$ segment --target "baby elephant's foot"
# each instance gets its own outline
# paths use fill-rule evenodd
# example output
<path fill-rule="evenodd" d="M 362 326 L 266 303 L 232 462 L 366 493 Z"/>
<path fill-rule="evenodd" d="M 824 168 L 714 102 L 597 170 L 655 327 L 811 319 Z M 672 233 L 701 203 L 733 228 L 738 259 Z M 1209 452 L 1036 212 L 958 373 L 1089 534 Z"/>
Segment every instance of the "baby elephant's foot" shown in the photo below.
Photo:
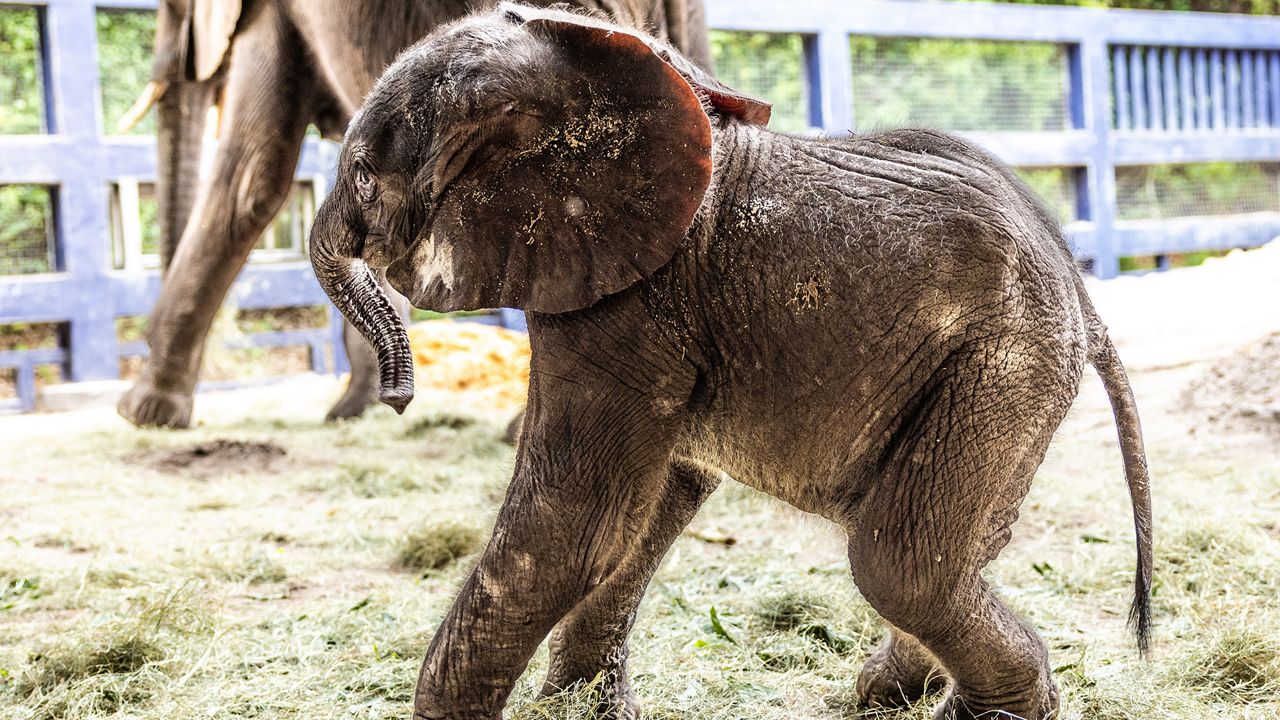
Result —
<path fill-rule="evenodd" d="M 1059 705 L 1059 697 L 1056 685 L 1047 675 L 1027 693 L 1014 697 L 1005 697 L 996 702 L 983 699 L 980 694 L 966 691 L 955 686 L 934 714 L 934 720 L 1047 720 L 1056 716 Z M 1004 688 L 1003 692 L 1007 693 L 1009 688 Z"/>
<path fill-rule="evenodd" d="M 589 698 L 595 702 L 591 717 L 601 720 L 639 720 L 642 716 L 639 702 L 629 684 L 624 678 L 621 682 L 605 675 L 597 682 L 580 681 L 566 685 L 545 684 L 542 691 L 544 696 L 554 696 L 562 693 L 589 692 Z M 556 689 L 563 686 L 564 690 Z"/>
<path fill-rule="evenodd" d="M 575 673 L 575 680 L 554 671 L 543 685 L 543 697 L 553 697 L 562 694 L 584 693 L 582 700 L 594 703 L 592 716 L 602 720 L 640 720 L 640 702 L 631 690 L 631 682 L 627 679 L 626 670 L 619 669 L 603 670 L 592 679 L 586 679 L 583 673 Z"/>
<path fill-rule="evenodd" d="M 624 695 L 614 697 L 607 702 L 603 702 L 597 705 L 595 717 L 604 720 L 641 720 L 642 715 L 639 702 L 635 695 L 629 691 Z"/>
<path fill-rule="evenodd" d="M 883 646 L 867 659 L 859 675 L 857 683 L 857 691 L 860 707 L 867 709 L 905 707 L 927 695 L 942 691 L 947 686 L 947 678 L 929 655 L 917 647 L 912 647 L 908 642 L 895 639 Z"/>

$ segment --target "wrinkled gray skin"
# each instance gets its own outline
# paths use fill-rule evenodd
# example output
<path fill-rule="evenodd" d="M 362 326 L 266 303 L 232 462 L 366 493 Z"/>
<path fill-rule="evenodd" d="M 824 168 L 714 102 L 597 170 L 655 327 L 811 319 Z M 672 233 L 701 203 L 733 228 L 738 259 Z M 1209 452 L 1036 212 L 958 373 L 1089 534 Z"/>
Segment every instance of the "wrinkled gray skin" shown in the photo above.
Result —
<path fill-rule="evenodd" d="M 405 331 L 373 278 L 377 267 L 417 306 L 444 311 L 503 303 L 527 309 L 533 351 L 528 404 L 514 475 L 490 542 L 429 647 L 416 692 L 415 719 L 498 719 L 510 690 L 540 641 L 550 633 L 551 659 L 545 693 L 602 676 L 602 711 L 630 719 L 639 712 L 627 679 L 627 636 L 648 580 L 664 553 L 724 473 L 845 529 L 854 582 L 892 629 L 856 682 L 865 706 L 902 705 L 947 682 L 936 718 L 1052 717 L 1059 703 L 1045 647 L 1033 629 L 997 598 L 979 574 L 1003 547 L 1052 435 L 1073 401 L 1086 362 L 1099 371 L 1115 411 L 1137 532 L 1138 560 L 1133 617 L 1144 649 L 1148 630 L 1151 555 L 1150 494 L 1137 414 L 1123 368 L 1084 290 L 1057 225 L 1005 166 L 965 142 L 937 132 L 907 131 L 829 139 L 800 139 L 763 130 L 761 106 L 718 86 L 659 43 L 568 15 L 508 6 L 449 28 L 405 54 L 380 80 L 348 134 L 336 186 L 319 213 L 312 238 L 312 261 L 326 290 L 380 351 L 383 400 L 400 409 L 413 397 Z"/>
<path fill-rule="evenodd" d="M 163 287 L 150 316 L 148 339 L 150 354 L 140 378 L 117 405 L 121 415 L 138 426 L 187 427 L 206 338 L 219 306 L 258 238 L 288 197 L 307 125 L 314 123 L 326 137 L 340 141 L 349 120 L 380 73 L 404 49 L 434 29 L 473 10 L 494 5 L 496 0 L 163 0 L 159 4 L 153 80 L 166 89 L 158 100 L 159 193 Z M 710 59 L 701 0 L 577 0 L 567 3 L 637 22 L 671 41 L 708 68 Z M 328 413 L 329 419 L 356 417 L 377 397 L 377 362 L 368 344 L 348 326 L 344 337 L 353 372 L 346 393 Z M 198 176 L 206 112 L 214 98 L 221 98 L 220 140 L 208 179 L 202 185 Z M 395 305 L 406 311 L 402 298 Z"/>

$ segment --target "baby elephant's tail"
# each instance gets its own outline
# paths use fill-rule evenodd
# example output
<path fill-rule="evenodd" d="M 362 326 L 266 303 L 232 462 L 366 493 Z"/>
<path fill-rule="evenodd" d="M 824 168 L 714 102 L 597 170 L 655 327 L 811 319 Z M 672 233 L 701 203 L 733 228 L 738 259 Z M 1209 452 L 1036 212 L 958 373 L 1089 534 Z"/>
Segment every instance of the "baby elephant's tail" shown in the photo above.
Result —
<path fill-rule="evenodd" d="M 1135 631 L 1140 652 L 1145 657 L 1149 644 L 1153 553 L 1152 546 L 1152 507 L 1148 469 L 1140 423 L 1131 386 L 1124 368 L 1104 326 L 1086 301 L 1086 313 L 1094 316 L 1088 319 L 1089 333 L 1088 359 L 1098 372 L 1110 402 L 1118 432 L 1125 473 L 1133 511 L 1136 536 L 1137 556 L 1134 596 L 1129 619 Z"/>

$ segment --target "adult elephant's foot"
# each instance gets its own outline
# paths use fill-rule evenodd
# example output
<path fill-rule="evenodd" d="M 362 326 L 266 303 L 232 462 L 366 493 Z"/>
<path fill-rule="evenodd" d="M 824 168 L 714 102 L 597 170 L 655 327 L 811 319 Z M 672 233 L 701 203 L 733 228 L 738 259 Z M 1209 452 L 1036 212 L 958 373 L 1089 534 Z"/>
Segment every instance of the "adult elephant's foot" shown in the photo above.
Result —
<path fill-rule="evenodd" d="M 357 418 L 363 415 L 366 409 L 377 401 L 377 387 L 363 387 L 355 383 L 350 383 L 344 394 L 326 414 L 325 421 L 330 422 Z"/>
<path fill-rule="evenodd" d="M 159 427 L 182 429 L 189 427 L 192 412 L 193 400 L 191 393 L 164 391 L 158 389 L 148 380 L 143 379 L 137 381 L 124 395 L 117 404 L 117 411 L 124 418 L 138 427 Z"/>
<path fill-rule="evenodd" d="M 890 639 L 866 660 L 857 680 L 857 692 L 860 707 L 864 709 L 902 708 L 926 696 L 946 689 L 947 679 L 932 657 L 913 638 L 897 632 L 891 632 Z"/>

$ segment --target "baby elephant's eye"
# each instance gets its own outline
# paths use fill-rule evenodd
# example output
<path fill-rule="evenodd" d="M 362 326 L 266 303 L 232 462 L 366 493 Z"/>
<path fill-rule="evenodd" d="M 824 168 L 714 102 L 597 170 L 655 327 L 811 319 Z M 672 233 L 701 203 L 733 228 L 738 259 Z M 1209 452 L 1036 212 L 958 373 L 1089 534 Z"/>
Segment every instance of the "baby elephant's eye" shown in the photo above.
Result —
<path fill-rule="evenodd" d="M 362 202 L 372 202 L 375 196 L 376 184 L 373 177 L 363 165 L 355 167 L 355 178 L 356 188 Z"/>

